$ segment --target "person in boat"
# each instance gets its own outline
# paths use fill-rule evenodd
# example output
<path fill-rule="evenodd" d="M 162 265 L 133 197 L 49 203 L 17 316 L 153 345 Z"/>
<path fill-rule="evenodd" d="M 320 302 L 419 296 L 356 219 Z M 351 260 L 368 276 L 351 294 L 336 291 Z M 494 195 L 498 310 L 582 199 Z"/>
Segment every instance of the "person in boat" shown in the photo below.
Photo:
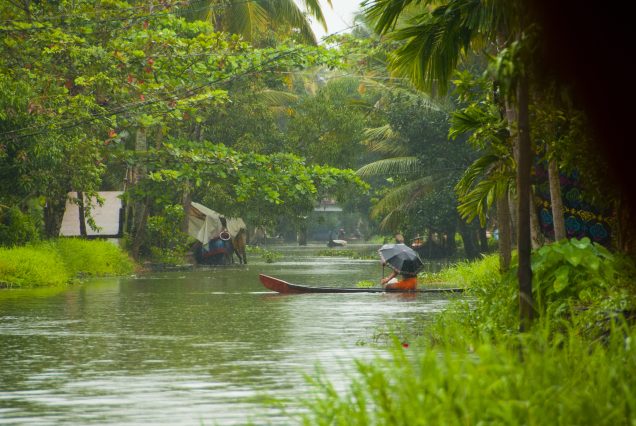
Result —
<path fill-rule="evenodd" d="M 394 290 L 415 290 L 417 286 L 417 274 L 413 274 L 405 272 L 400 273 L 396 270 L 392 270 L 391 274 L 381 280 L 381 284 L 385 289 Z M 398 279 L 398 275 L 401 275 L 401 279 Z"/>

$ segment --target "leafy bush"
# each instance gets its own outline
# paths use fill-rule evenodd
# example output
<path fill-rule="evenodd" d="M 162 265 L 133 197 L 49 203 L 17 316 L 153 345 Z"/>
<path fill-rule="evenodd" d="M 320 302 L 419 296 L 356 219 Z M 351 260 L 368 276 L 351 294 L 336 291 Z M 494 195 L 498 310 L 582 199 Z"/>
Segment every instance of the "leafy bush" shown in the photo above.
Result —
<path fill-rule="evenodd" d="M 188 240 L 188 235 L 181 231 L 181 224 L 184 218 L 184 214 L 183 207 L 178 204 L 164 206 L 163 210 L 161 215 L 153 216 L 148 217 L 146 228 L 147 232 L 147 238 L 146 245 L 151 253 L 163 253 L 164 255 L 170 251 L 178 253 L 185 253 Z M 162 249 L 158 252 L 152 248 L 157 248 Z"/>
<path fill-rule="evenodd" d="M 34 241 L 38 239 L 38 233 L 32 219 L 27 215 L 22 213 L 16 206 L 5 210 L 0 210 L 0 246 L 10 247 L 22 245 Z"/>
<path fill-rule="evenodd" d="M 615 281 L 616 271 L 614 267 L 614 259 L 612 254 L 602 246 L 592 243 L 589 238 L 565 240 L 544 246 L 534 253 L 532 259 L 533 281 L 533 295 L 540 310 L 544 310 L 551 303 L 558 302 L 557 310 L 562 310 L 569 302 L 573 301 L 586 303 L 591 301 L 607 290 L 611 283 Z"/>

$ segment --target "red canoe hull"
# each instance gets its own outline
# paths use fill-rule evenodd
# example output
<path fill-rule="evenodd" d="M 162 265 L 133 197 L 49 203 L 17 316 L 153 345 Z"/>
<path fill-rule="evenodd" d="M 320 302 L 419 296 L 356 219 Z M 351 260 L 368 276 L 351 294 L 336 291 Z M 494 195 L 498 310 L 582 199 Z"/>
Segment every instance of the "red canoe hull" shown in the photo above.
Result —
<path fill-rule="evenodd" d="M 285 294 L 316 293 L 389 293 L 387 292 L 396 293 L 456 293 L 464 291 L 460 288 L 424 288 L 413 290 L 387 290 L 383 288 L 345 288 L 323 287 L 316 287 L 293 284 L 277 278 L 262 274 L 260 274 L 259 278 L 263 285 L 270 290 L 280 293 Z"/>

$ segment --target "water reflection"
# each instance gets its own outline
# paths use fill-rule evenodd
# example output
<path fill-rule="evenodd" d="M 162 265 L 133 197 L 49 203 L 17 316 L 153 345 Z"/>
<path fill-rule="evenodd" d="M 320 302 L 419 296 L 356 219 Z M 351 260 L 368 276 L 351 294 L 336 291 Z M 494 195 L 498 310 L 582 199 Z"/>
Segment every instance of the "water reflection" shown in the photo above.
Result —
<path fill-rule="evenodd" d="M 393 294 L 313 294 L 286 296 L 266 292 L 258 280 L 258 272 L 305 284 L 350 286 L 361 279 L 379 279 L 381 272 L 377 261 L 324 258 L 290 248 L 296 260 L 270 264 L 260 263 L 254 258 L 248 266 L 147 274 L 143 276 L 100 280 L 38 297 L 26 291 L 22 298 L 16 292 L 0 294 L 0 346 L 3 356 L 0 378 L 0 424 L 244 424 L 250 419 L 257 424 L 290 424 L 276 408 L 264 402 L 273 398 L 280 400 L 292 414 L 297 408 L 297 398 L 308 390 L 303 376 L 321 365 L 329 377 L 344 387 L 353 369 L 351 360 L 382 354 L 384 350 L 357 343 L 368 340 L 375 330 L 391 321 L 409 321 L 416 313 L 440 310 L 446 300 L 424 295 L 408 298 Z"/>

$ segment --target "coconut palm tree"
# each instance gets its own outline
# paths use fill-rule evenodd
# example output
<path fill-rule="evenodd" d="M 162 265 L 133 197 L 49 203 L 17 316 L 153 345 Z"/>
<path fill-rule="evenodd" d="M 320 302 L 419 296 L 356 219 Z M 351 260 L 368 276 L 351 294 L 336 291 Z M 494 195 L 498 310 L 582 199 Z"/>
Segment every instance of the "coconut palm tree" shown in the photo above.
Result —
<path fill-rule="evenodd" d="M 364 4 L 367 16 L 373 20 L 376 31 L 403 42 L 402 46 L 394 52 L 392 60 L 393 69 L 402 75 L 407 76 L 420 88 L 443 92 L 448 88 L 451 76 L 461 59 L 471 51 L 487 49 L 496 54 L 504 48 L 508 48 L 507 55 L 500 63 L 506 66 L 498 68 L 498 77 L 504 80 L 509 102 L 514 106 L 517 167 L 518 230 L 517 235 L 519 266 L 518 270 L 521 328 L 525 329 L 533 318 L 532 275 L 530 264 L 531 245 L 530 224 L 530 176 L 532 156 L 529 123 L 529 94 L 528 67 L 521 64 L 529 65 L 526 33 L 527 25 L 525 21 L 527 14 L 521 1 L 487 0 L 449 0 L 441 3 L 430 0 L 367 0 Z M 418 7 L 420 13 L 406 24 L 396 27 L 399 17 L 406 11 Z"/>
<path fill-rule="evenodd" d="M 182 13 L 190 19 L 210 20 L 216 29 L 242 35 L 246 40 L 255 41 L 257 37 L 272 29 L 288 28 L 298 32 L 302 40 L 308 43 L 315 44 L 317 40 L 311 28 L 308 16 L 312 17 L 326 29 L 326 23 L 319 0 L 302 0 L 303 10 L 293 0 L 191 0 Z M 331 7 L 331 0 L 326 1 Z"/>

